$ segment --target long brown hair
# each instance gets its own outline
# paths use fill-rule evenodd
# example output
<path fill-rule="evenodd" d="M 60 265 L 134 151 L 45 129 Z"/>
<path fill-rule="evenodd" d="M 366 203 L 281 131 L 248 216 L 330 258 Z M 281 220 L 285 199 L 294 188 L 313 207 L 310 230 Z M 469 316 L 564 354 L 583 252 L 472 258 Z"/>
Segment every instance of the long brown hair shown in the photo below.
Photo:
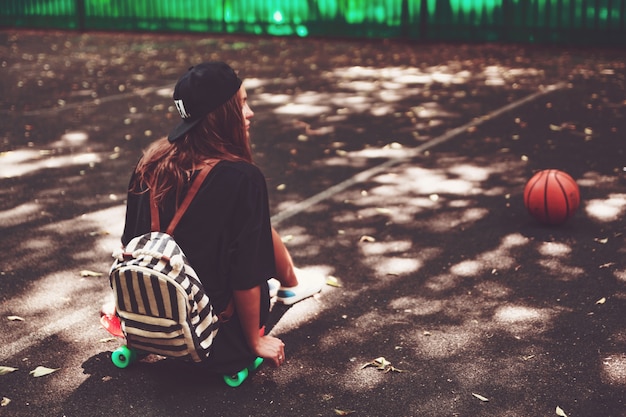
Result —
<path fill-rule="evenodd" d="M 136 168 L 135 179 L 130 188 L 131 192 L 140 193 L 149 190 L 154 196 L 155 200 L 158 204 L 171 194 L 175 193 L 177 207 L 180 202 L 182 191 L 188 180 L 188 171 L 195 169 L 210 159 L 252 162 L 252 156 L 243 113 L 242 102 L 239 91 L 219 108 L 209 114 L 196 126 L 183 137 L 171 144 L 166 138 L 159 139 L 146 149 Z"/>

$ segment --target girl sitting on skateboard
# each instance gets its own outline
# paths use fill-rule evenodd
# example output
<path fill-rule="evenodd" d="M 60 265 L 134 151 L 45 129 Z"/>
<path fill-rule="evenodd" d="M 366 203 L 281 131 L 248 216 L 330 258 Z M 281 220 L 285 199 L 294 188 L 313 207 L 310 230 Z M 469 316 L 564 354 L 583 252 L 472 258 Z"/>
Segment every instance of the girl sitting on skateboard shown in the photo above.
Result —
<path fill-rule="evenodd" d="M 230 320 L 222 324 L 212 346 L 212 351 L 205 363 L 213 371 L 226 374 L 243 369 L 260 356 L 277 367 L 285 362 L 284 343 L 279 339 L 259 331 L 267 320 L 270 303 L 268 280 L 273 277 L 280 281 L 277 300 L 289 305 L 319 292 L 324 278 L 298 279 L 291 257 L 276 231 L 271 227 L 266 181 L 259 168 L 253 164 L 249 136 L 250 120 L 254 114 L 248 103 L 246 91 L 233 69 L 223 62 L 206 62 L 190 68 L 176 83 L 173 99 L 183 121 L 168 136 L 151 144 L 137 165 L 130 181 L 125 225 L 122 241 L 124 246 L 134 237 L 150 231 L 150 192 L 156 197 L 162 226 L 169 224 L 178 205 L 201 166 L 216 163 L 175 230 L 174 236 L 197 273 L 216 311 L 221 312 L 234 304 L 234 312 Z"/>

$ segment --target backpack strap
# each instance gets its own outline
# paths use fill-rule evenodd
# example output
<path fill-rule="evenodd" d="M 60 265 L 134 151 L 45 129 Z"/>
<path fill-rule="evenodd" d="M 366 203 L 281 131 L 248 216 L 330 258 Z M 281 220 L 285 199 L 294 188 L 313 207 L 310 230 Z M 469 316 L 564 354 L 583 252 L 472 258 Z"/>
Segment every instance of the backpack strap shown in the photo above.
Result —
<path fill-rule="evenodd" d="M 196 176 L 181 205 L 177 210 L 166 230 L 167 234 L 172 235 L 176 227 L 196 195 L 205 179 L 213 168 L 219 161 L 216 161 L 206 164 Z M 155 203 L 153 195 L 151 193 L 150 200 L 151 222 L 151 231 L 161 231 L 158 205 Z"/>
<path fill-rule="evenodd" d="M 197 193 L 205 179 L 213 168 L 220 160 L 216 160 L 206 164 L 198 174 L 194 180 L 181 205 L 177 210 L 172 220 L 167 228 L 166 233 L 173 236 L 173 232 Z M 154 200 L 153 194 L 152 193 L 150 199 L 151 221 L 151 227 L 152 231 L 160 231 L 160 222 L 158 206 Z M 235 307 L 233 298 L 231 298 L 225 310 L 218 314 L 219 323 L 228 322 L 235 312 Z"/>

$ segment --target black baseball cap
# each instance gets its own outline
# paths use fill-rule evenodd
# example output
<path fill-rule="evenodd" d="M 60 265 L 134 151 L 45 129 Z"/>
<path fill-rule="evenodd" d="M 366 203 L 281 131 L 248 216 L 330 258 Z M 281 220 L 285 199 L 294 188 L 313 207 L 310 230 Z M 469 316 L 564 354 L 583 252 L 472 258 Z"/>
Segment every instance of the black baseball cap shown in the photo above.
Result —
<path fill-rule="evenodd" d="M 168 140 L 172 143 L 181 138 L 202 120 L 206 115 L 215 110 L 229 100 L 239 89 L 242 83 L 232 68 L 225 63 L 216 61 L 202 63 L 191 67 L 178 81 L 174 89 L 173 98 L 177 109 L 182 119 L 181 123 L 170 132 Z"/>

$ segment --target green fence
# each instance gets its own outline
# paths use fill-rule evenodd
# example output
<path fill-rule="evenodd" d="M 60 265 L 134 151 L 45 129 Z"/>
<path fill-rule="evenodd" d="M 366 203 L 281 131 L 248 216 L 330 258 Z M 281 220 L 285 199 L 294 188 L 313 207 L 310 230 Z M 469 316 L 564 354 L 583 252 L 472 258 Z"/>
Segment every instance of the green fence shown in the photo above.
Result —
<path fill-rule="evenodd" d="M 25 28 L 50 28 L 84 30 L 120 30 L 266 34 L 282 36 L 336 36 L 433 40 L 497 41 L 574 43 L 626 45 L 626 0 L 264 0 L 0 0 L 0 25 L 4 27 Z"/>

